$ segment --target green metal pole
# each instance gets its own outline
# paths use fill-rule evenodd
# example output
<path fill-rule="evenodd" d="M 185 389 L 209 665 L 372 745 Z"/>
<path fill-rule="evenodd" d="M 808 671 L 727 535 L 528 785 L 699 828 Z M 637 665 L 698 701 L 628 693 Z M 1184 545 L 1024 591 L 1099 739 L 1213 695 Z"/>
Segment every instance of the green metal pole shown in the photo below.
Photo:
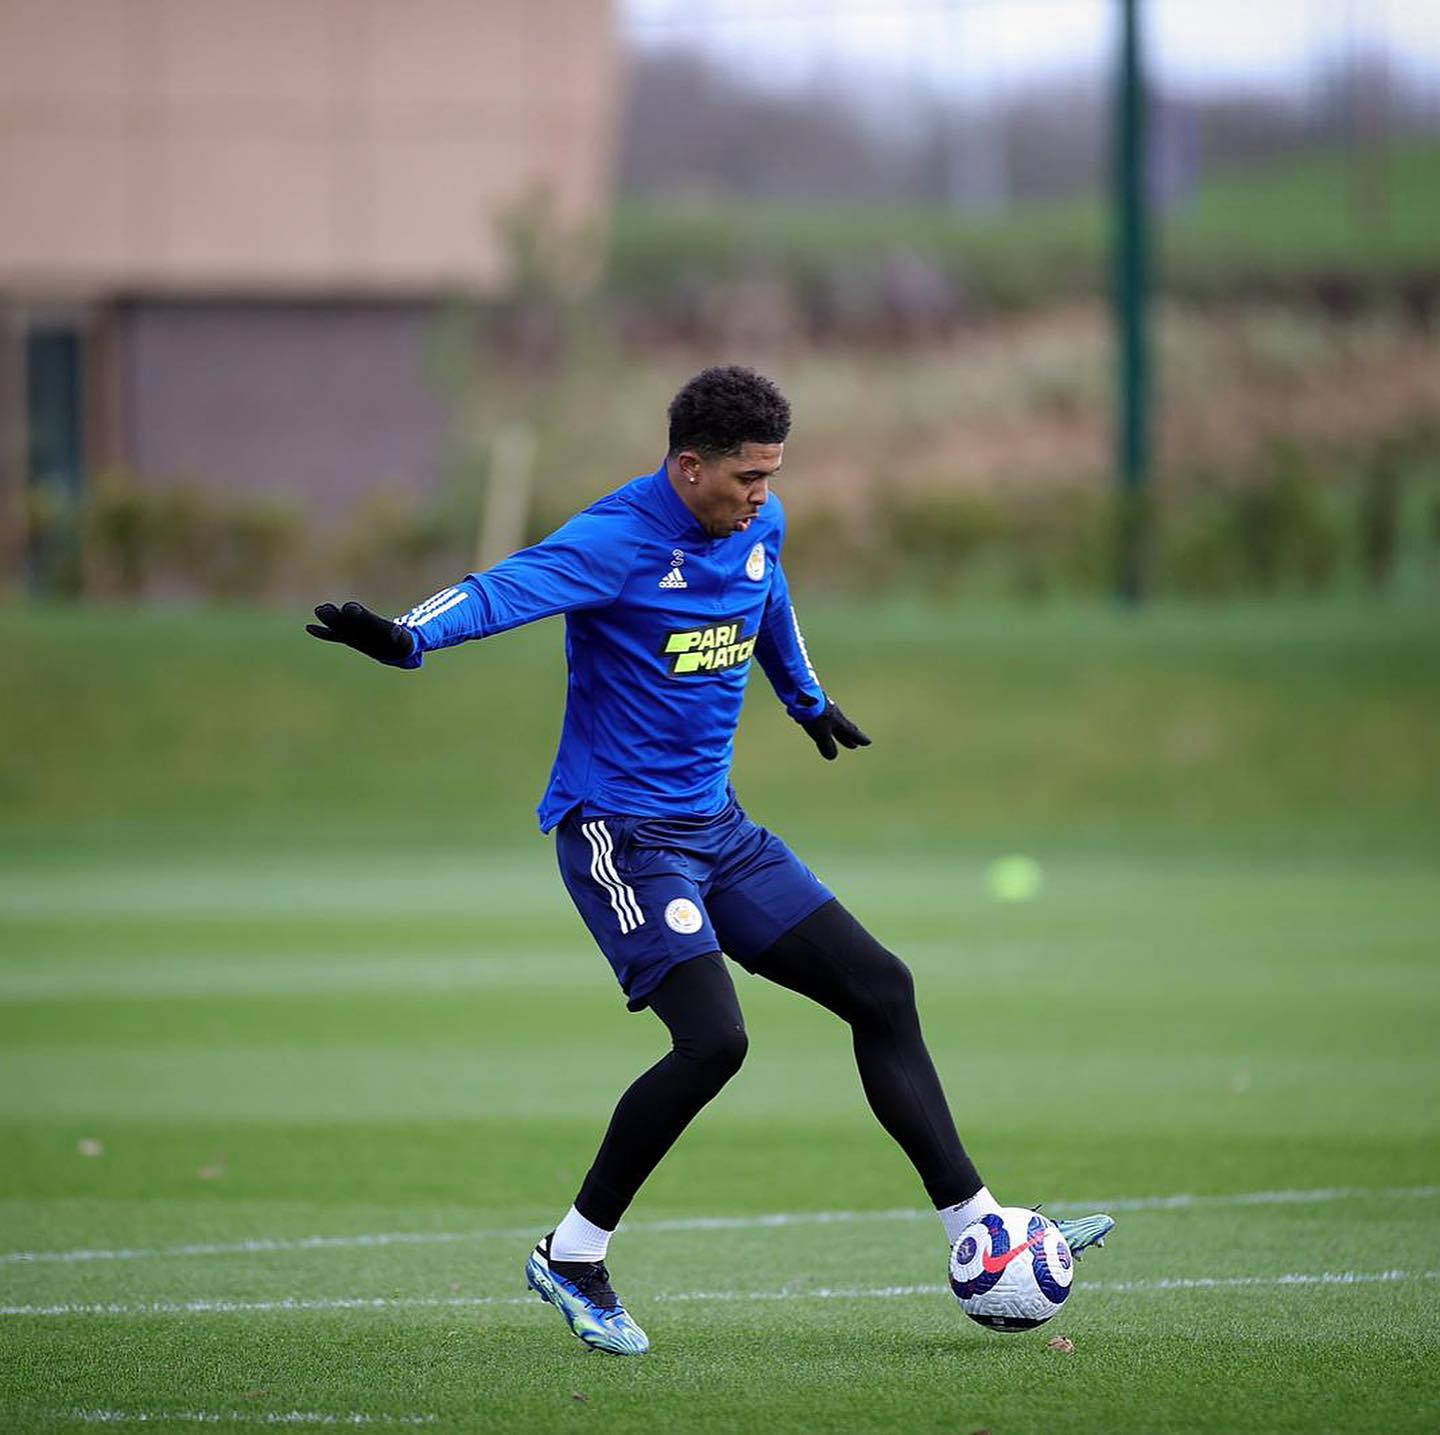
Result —
<path fill-rule="evenodd" d="M 1146 491 L 1149 463 L 1149 366 L 1147 346 L 1147 317 L 1149 282 L 1149 231 L 1146 188 L 1146 110 L 1139 0 L 1122 0 L 1121 44 L 1115 115 L 1115 203 L 1114 296 L 1118 353 L 1117 435 L 1119 534 L 1118 592 L 1123 601 L 1138 602 L 1143 592 L 1146 522 Z"/>

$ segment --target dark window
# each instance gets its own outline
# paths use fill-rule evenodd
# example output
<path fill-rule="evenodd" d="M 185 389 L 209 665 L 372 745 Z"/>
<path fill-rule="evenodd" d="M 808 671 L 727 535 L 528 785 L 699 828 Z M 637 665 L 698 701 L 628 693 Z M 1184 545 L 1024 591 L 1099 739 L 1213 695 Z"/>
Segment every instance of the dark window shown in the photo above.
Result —
<path fill-rule="evenodd" d="M 32 518 L 27 568 L 31 588 L 46 593 L 73 591 L 78 581 L 79 545 L 79 503 L 84 483 L 84 454 L 83 335 L 74 326 L 48 325 L 32 328 L 26 336 L 25 355 L 27 429 L 28 433 L 27 477 L 31 492 Z"/>

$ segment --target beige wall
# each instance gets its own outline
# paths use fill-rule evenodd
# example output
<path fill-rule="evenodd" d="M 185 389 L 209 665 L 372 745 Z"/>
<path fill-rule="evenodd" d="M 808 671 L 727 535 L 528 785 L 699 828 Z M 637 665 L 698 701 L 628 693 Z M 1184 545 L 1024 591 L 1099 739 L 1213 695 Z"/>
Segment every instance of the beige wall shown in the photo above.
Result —
<path fill-rule="evenodd" d="M 487 285 L 499 272 L 494 219 L 538 183 L 548 188 L 567 223 L 595 219 L 607 200 L 620 75 L 611 0 L 0 0 L 0 289 L 13 295 L 75 297 L 124 290 L 223 293 L 408 292 Z"/>

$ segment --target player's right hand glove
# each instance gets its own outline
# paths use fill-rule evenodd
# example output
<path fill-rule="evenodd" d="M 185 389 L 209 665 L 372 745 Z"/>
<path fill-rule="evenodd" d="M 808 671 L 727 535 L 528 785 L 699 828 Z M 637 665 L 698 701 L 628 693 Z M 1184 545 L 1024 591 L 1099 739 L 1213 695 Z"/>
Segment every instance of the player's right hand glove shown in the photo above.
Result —
<path fill-rule="evenodd" d="M 815 743 L 822 757 L 834 761 L 838 754 L 837 743 L 849 749 L 871 745 L 871 739 L 850 720 L 843 713 L 833 701 L 827 699 L 826 708 L 817 717 L 803 721 L 802 725 Z"/>
<path fill-rule="evenodd" d="M 313 610 L 320 624 L 306 624 L 306 631 L 316 638 L 345 644 L 382 663 L 398 665 L 410 656 L 414 649 L 414 636 L 404 626 L 373 612 L 358 602 L 348 601 L 341 607 L 325 602 Z"/>

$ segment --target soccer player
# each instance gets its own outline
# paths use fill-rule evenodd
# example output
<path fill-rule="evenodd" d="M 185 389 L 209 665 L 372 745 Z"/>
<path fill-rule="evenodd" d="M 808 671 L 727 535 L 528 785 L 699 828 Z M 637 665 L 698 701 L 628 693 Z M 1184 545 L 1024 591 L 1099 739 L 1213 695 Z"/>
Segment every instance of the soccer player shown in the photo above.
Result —
<path fill-rule="evenodd" d="M 673 1048 L 624 1092 L 574 1203 L 528 1258 L 526 1280 L 588 1345 L 617 1354 L 644 1354 L 650 1342 L 614 1293 L 605 1261 L 611 1236 L 645 1180 L 691 1121 L 737 1071 L 748 1049 L 743 1018 L 722 952 L 753 973 L 808 997 L 848 1022 L 865 1095 L 877 1119 L 911 1160 L 951 1242 L 968 1223 L 999 1208 L 962 1145 L 918 1023 L 911 972 L 858 922 L 779 838 L 748 818 L 729 782 L 733 743 L 752 657 L 758 660 L 781 703 L 828 761 L 871 742 L 823 689 L 805 646 L 781 563 L 786 517 L 772 489 L 791 422 L 788 403 L 773 383 L 745 367 L 718 367 L 691 378 L 669 406 L 669 444 L 660 467 L 592 504 L 540 543 L 445 588 L 392 622 L 355 602 L 319 605 L 308 632 L 399 668 L 420 668 L 425 654 L 557 614 L 566 614 L 567 702 L 558 754 L 538 812 L 542 831 L 554 831 L 561 878 L 634 1011 L 650 1008 L 668 1028 Z M 1059 1223 L 1074 1252 L 1102 1243 L 1112 1218 L 1098 1215 Z"/>

